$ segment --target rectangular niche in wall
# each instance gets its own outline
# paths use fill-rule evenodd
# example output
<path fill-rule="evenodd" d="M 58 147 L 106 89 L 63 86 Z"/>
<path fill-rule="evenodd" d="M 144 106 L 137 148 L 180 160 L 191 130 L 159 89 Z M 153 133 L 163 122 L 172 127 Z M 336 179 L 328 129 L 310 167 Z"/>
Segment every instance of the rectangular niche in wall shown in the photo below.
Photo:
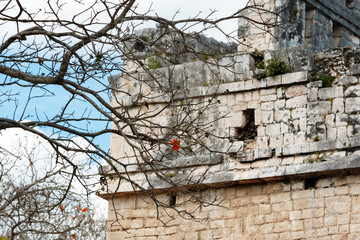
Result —
<path fill-rule="evenodd" d="M 242 112 L 245 116 L 246 120 L 246 124 L 242 127 L 235 127 L 234 130 L 235 130 L 234 137 L 239 141 L 244 141 L 244 143 L 249 142 L 249 140 L 255 140 L 255 139 L 257 135 L 257 127 L 255 124 L 255 110 L 253 109 L 248 109 Z"/>
<path fill-rule="evenodd" d="M 239 141 L 243 141 L 244 143 L 244 150 L 253 149 L 255 148 L 255 139 L 257 135 L 257 127 L 255 124 L 255 110 L 253 109 L 248 109 L 244 111 L 243 110 L 244 117 L 245 115 L 246 123 L 241 127 L 235 127 L 234 137 Z"/>

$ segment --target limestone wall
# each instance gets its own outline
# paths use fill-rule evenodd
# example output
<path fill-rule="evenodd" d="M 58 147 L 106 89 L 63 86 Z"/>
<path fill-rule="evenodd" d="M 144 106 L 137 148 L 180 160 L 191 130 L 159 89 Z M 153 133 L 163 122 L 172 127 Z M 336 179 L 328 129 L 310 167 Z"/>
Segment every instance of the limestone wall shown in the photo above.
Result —
<path fill-rule="evenodd" d="M 177 73 L 172 75 L 172 84 L 182 83 L 187 99 L 212 99 L 216 104 L 211 105 L 204 114 L 204 122 L 211 121 L 219 117 L 224 116 L 209 127 L 207 131 L 226 138 L 204 138 L 204 144 L 209 146 L 212 150 L 225 153 L 221 155 L 206 151 L 194 158 L 183 156 L 182 149 L 172 155 L 171 161 L 162 164 L 168 166 L 170 175 L 176 167 L 176 174 L 172 180 L 183 182 L 183 177 L 190 173 L 193 179 L 200 178 L 202 172 L 207 171 L 203 184 L 223 183 L 244 180 L 301 174 L 314 169 L 313 163 L 330 162 L 341 157 L 348 157 L 354 154 L 357 156 L 360 145 L 360 124 L 358 120 L 360 111 L 360 87 L 358 73 L 351 70 L 358 66 L 356 58 L 346 58 L 341 61 L 334 57 L 334 49 L 329 51 L 317 53 L 315 58 L 318 63 L 313 71 L 300 71 L 277 76 L 257 79 L 251 76 L 257 71 L 250 55 L 239 54 L 230 56 L 221 61 L 232 63 L 225 67 L 217 66 L 218 70 L 207 72 L 205 63 L 197 62 L 175 65 Z M 166 188 L 167 185 L 148 173 L 146 180 L 138 165 L 137 160 L 129 155 L 131 148 L 120 137 L 113 136 L 111 147 L 112 154 L 126 163 L 135 163 L 127 168 L 127 172 L 143 186 L 150 187 L 147 180 L 153 181 L 155 188 Z M 176 113 L 171 110 L 164 111 L 153 120 L 166 126 L 174 121 L 174 115 L 179 114 L 183 94 L 174 98 L 178 103 L 178 109 Z M 116 80 L 133 96 L 119 99 L 130 106 L 138 98 L 136 94 L 138 88 L 133 85 L 133 81 L 120 78 Z M 283 55 L 284 59 L 296 68 L 308 68 L 309 60 L 305 57 L 300 62 L 295 51 L 287 50 L 287 54 Z M 151 112 L 169 99 L 157 95 L 156 91 L 149 91 L 148 107 L 142 109 Z M 254 135 L 248 138 L 241 138 L 241 133 L 249 122 L 246 118 L 252 115 Z M 324 86 L 325 82 L 319 78 L 324 74 L 331 74 L 335 76 L 330 86 Z M 118 192 L 133 192 L 133 187 L 124 183 L 119 186 Z M 266 58 L 278 56 L 276 52 L 265 53 Z M 336 170 L 338 167 L 327 164 L 329 169 Z M 157 69 L 165 74 L 169 68 Z M 117 186 L 117 180 L 113 180 L 114 190 Z M 353 49 L 349 57 L 359 50 Z M 193 171 L 193 166 L 197 166 L 198 171 Z M 145 73 L 133 73 L 140 75 Z M 122 171 L 121 165 L 118 170 Z"/>
<path fill-rule="evenodd" d="M 200 61 L 176 65 L 152 70 L 157 80 L 166 82 L 185 94 L 187 100 L 212 99 L 216 104 L 210 105 L 204 116 L 204 121 L 210 121 L 220 116 L 225 116 L 210 127 L 208 131 L 227 137 L 223 139 L 208 139 L 203 142 L 222 154 L 205 151 L 195 158 L 181 154 L 182 149 L 172 154 L 169 162 L 162 162 L 162 171 L 180 186 L 188 187 L 194 182 L 206 189 L 196 193 L 204 199 L 218 196 L 223 207 L 206 207 L 184 202 L 190 197 L 175 191 L 167 196 L 169 185 L 150 171 L 143 172 L 146 166 L 141 166 L 128 154 L 131 150 L 121 138 L 112 136 L 111 154 L 125 163 L 135 163 L 127 167 L 125 175 L 147 189 L 165 192 L 157 196 L 166 202 L 175 200 L 179 208 L 193 209 L 195 217 L 202 218 L 201 222 L 186 220 L 167 210 L 173 220 L 160 208 L 160 218 L 166 225 L 157 219 L 157 210 L 152 201 L 139 193 L 135 194 L 132 186 L 125 181 L 119 182 L 117 178 L 108 180 L 108 190 L 100 195 L 109 199 L 108 239 L 339 239 L 360 239 L 360 156 L 360 81 L 359 48 L 336 49 L 315 53 L 313 58 L 304 47 L 280 51 L 269 51 L 264 54 L 265 59 L 283 58 L 292 72 L 272 77 L 261 77 L 252 55 L 241 53 L 230 55 L 220 60 L 220 64 L 210 65 Z M 151 82 L 150 72 L 135 70 L 112 79 L 111 83 L 132 96 L 127 96 L 119 92 L 111 103 L 121 111 L 120 103 L 137 111 L 151 112 L 170 100 L 158 93 L 157 88 L 145 83 Z M 178 109 L 175 113 L 168 109 L 154 119 L 160 124 L 166 125 L 174 121 L 173 115 L 180 114 Z M 242 131 L 249 122 L 253 121 L 251 137 L 241 138 Z M 138 98 L 139 90 L 148 97 L 147 108 Z M 175 106 L 181 106 L 184 95 L 174 95 Z M 116 209 L 119 222 L 114 221 Z M 125 172 L 120 164 L 117 170 Z M 330 74 L 334 77 L 329 83 Z"/>
<path fill-rule="evenodd" d="M 320 240 L 360 240 L 360 175 L 341 175 L 341 176 L 310 179 L 285 180 L 274 182 L 233 186 L 226 188 L 205 190 L 198 194 L 210 198 L 217 194 L 225 207 L 201 207 L 194 212 L 202 221 L 196 222 L 192 220 L 186 220 L 178 216 L 172 221 L 164 211 L 160 209 L 160 219 L 168 222 L 164 226 L 157 218 L 157 213 L 152 201 L 143 196 L 128 196 L 115 199 L 116 208 L 122 227 L 115 221 L 114 209 L 111 203 L 109 209 L 107 240 L 127 239 L 160 240 L 177 240 L 240 239 L 249 240 L 254 239 L 263 240 L 267 239 L 276 240 L 305 239 Z M 188 198 L 181 194 L 176 201 L 180 203 Z M 184 208 L 194 209 L 194 205 L 188 204 Z M 169 198 L 169 195 L 162 195 L 163 198 Z M 175 213 L 171 211 L 167 212 L 171 215 Z"/>
<path fill-rule="evenodd" d="M 335 47 L 355 46 L 359 45 L 360 28 L 357 23 L 360 21 L 359 9 L 360 9 L 358 1 L 317 0 L 255 0 L 251 3 L 262 6 L 271 12 L 265 12 L 258 10 L 247 9 L 240 14 L 246 18 L 239 18 L 239 24 L 238 37 L 240 42 L 245 43 L 238 46 L 238 51 L 269 50 L 284 49 L 292 47 L 305 45 L 312 50 L 319 51 Z M 252 19 L 258 22 L 254 22 L 247 19 Z M 268 24 L 260 24 L 259 22 L 263 22 Z"/>
<path fill-rule="evenodd" d="M 187 55 L 177 61 L 163 61 L 155 66 L 149 67 L 149 53 L 155 49 L 146 48 L 146 43 L 163 29 L 151 30 L 139 33 L 135 42 L 129 42 L 129 53 L 144 59 L 141 63 L 150 69 L 145 71 L 134 61 L 126 60 L 123 73 L 110 79 L 111 86 L 115 89 L 111 103 L 118 111 L 131 117 L 139 114 L 156 116 L 147 120 L 162 126 L 173 126 L 185 114 L 183 105 L 190 102 L 195 106 L 207 106 L 198 119 L 202 123 L 211 122 L 202 133 L 201 144 L 208 147 L 194 155 L 188 155 L 192 147 L 183 137 L 179 151 L 173 151 L 167 142 L 159 146 L 160 152 L 166 153 L 167 158 L 156 165 L 178 188 L 169 194 L 169 183 L 161 179 L 140 159 L 135 157 L 129 144 L 121 137 L 112 134 L 111 145 L 111 155 L 127 166 L 115 165 L 118 171 L 146 190 L 160 192 L 157 197 L 179 209 L 194 210 L 193 215 L 201 219 L 200 223 L 182 218 L 169 209 L 156 208 L 153 202 L 126 181 L 120 181 L 111 169 L 104 166 L 102 172 L 108 181 L 106 187 L 99 192 L 102 197 L 109 199 L 109 215 L 107 239 L 327 239 L 360 239 L 360 59 L 360 48 L 340 48 L 314 53 L 308 49 L 322 50 L 337 45 L 341 46 L 359 44 L 358 29 L 349 19 L 358 20 L 358 1 L 291 0 L 288 9 L 281 14 L 283 18 L 291 17 L 285 28 L 261 29 L 242 19 L 238 36 L 251 45 L 246 48 L 240 46 L 238 50 L 267 50 L 263 55 L 265 64 L 272 59 L 282 59 L 288 66 L 288 73 L 266 78 L 263 69 L 259 69 L 259 52 L 226 54 L 233 51 L 231 46 L 221 44 L 220 54 L 197 55 L 197 61 Z M 200 188 L 195 194 L 206 200 L 218 196 L 222 207 L 202 206 L 188 202 L 190 196 L 182 194 L 181 189 Z M 281 9 L 287 1 L 281 0 L 256 0 L 271 10 Z M 169 134 L 164 130 L 148 127 L 145 122 L 139 130 L 156 137 Z M 191 43 L 203 53 L 209 47 L 217 43 L 204 39 Z M 242 13 L 254 19 L 259 18 L 259 13 L 253 11 Z M 158 155 L 155 150 L 150 150 L 155 163 Z M 168 52 L 162 52 L 161 43 L 155 50 L 170 56 Z M 265 19 L 273 19 L 272 15 L 261 15 Z M 274 38 L 263 30 L 273 31 Z M 165 89 L 177 89 L 169 94 Z M 170 33 L 165 39 L 176 37 Z M 170 50 L 178 49 L 170 43 Z M 124 125 L 124 132 L 131 130 Z M 159 114 L 154 114 L 164 107 Z"/>

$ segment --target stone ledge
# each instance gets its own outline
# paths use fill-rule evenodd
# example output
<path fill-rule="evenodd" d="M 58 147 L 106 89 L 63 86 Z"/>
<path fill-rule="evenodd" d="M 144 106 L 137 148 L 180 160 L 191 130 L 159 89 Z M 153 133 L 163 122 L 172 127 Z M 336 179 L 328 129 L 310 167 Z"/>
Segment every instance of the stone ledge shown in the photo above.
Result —
<path fill-rule="evenodd" d="M 360 32 L 359 26 L 355 23 L 360 21 L 360 18 L 358 14 L 354 14 L 354 12 L 345 6 L 339 3 L 333 4 L 335 3 L 332 3 L 337 1 L 319 0 L 306 0 L 306 2 L 314 6 L 318 9 L 320 9 L 322 13 L 326 15 L 333 20 L 334 20 L 347 28 L 357 35 L 359 36 Z"/>
<path fill-rule="evenodd" d="M 147 98 L 148 99 L 147 104 L 162 103 L 166 103 L 172 100 L 172 101 L 181 100 L 185 98 L 210 97 L 216 95 L 224 95 L 234 93 L 238 93 L 247 91 L 258 90 L 266 88 L 279 86 L 290 85 L 290 84 L 308 82 L 308 71 L 297 72 L 289 73 L 272 77 L 269 77 L 258 80 L 256 79 L 250 79 L 243 81 L 239 81 L 228 83 L 216 84 L 212 86 L 193 87 L 189 89 L 188 93 L 185 94 L 182 92 L 171 99 L 168 97 L 156 92 L 152 92 Z M 126 96 L 117 99 L 125 105 L 132 105 L 134 101 L 132 96 Z M 138 102 L 139 106 L 146 103 Z"/>
<path fill-rule="evenodd" d="M 221 167 L 217 167 L 214 169 L 209 168 L 199 169 L 191 175 L 190 171 L 186 172 L 184 171 L 175 174 L 171 181 L 177 184 L 178 187 L 207 186 L 220 186 L 236 184 L 244 184 L 286 179 L 298 177 L 315 177 L 319 176 L 330 175 L 335 172 L 338 174 L 339 172 L 360 172 L 360 156 L 356 156 L 352 156 L 329 160 L 325 162 L 313 163 L 308 163 L 286 166 L 277 166 L 267 167 L 260 169 L 248 169 L 241 171 L 239 171 L 225 164 Z M 103 191 L 99 194 L 105 198 L 113 194 L 113 190 L 118 189 L 115 194 L 135 194 L 133 186 L 127 182 L 123 182 L 118 187 L 118 180 L 115 179 L 108 183 L 109 191 L 107 192 Z M 148 178 L 152 186 L 156 186 L 156 188 L 152 188 L 144 178 L 138 178 L 137 183 L 145 188 L 145 189 L 155 191 L 170 188 L 170 184 L 163 180 L 161 180 L 154 174 L 148 176 Z"/>
<path fill-rule="evenodd" d="M 360 145 L 360 137 L 354 137 L 352 138 L 345 139 L 329 140 L 325 140 L 317 142 L 311 142 L 303 144 L 299 144 L 279 147 L 275 149 L 275 155 L 279 157 L 288 156 L 299 154 L 311 153 L 321 151 L 325 151 L 338 150 L 345 149 L 353 147 L 359 147 Z"/>
<path fill-rule="evenodd" d="M 186 156 L 178 157 L 174 156 L 173 158 L 168 160 L 159 162 L 157 163 L 153 163 L 153 167 L 152 167 L 145 163 L 141 164 L 137 164 L 129 165 L 126 169 L 122 166 L 118 164 L 116 165 L 117 169 L 120 173 L 135 173 L 145 171 L 151 171 L 155 168 L 156 169 L 164 170 L 169 169 L 174 170 L 172 169 L 183 168 L 196 167 L 206 165 L 204 166 L 209 166 L 222 163 L 224 159 L 224 154 L 214 154 L 212 155 L 204 155 L 193 157 L 184 157 Z M 104 166 L 101 171 L 106 174 L 114 174 L 114 171 L 111 170 L 109 166 Z"/>

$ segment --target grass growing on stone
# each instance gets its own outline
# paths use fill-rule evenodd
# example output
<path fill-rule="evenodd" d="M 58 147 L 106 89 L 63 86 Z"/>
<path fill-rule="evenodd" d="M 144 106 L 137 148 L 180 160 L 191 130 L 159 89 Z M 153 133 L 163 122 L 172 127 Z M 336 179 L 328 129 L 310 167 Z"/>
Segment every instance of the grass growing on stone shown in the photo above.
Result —
<path fill-rule="evenodd" d="M 162 67 L 162 64 L 160 60 L 159 60 L 155 57 L 149 57 L 147 60 L 148 67 L 150 70 L 160 68 Z"/>
<path fill-rule="evenodd" d="M 288 67 L 286 63 L 283 60 L 279 59 L 270 59 L 265 62 L 267 63 L 266 68 L 265 66 L 267 76 L 274 76 L 283 74 L 287 72 L 288 71 Z"/>
<path fill-rule="evenodd" d="M 318 78 L 318 80 L 321 80 L 323 84 L 321 85 L 324 87 L 332 87 L 332 84 L 335 79 L 335 77 L 330 75 L 325 75 L 323 76 Z"/>

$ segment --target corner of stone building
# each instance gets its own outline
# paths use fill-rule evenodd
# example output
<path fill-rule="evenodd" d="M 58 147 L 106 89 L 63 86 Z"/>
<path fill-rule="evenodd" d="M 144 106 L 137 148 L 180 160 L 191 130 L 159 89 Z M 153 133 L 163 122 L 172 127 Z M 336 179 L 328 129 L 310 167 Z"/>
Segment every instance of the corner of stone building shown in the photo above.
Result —
<path fill-rule="evenodd" d="M 238 46 L 240 52 L 227 55 L 222 61 L 222 66 L 207 70 L 201 62 L 183 63 L 176 65 L 177 73 L 174 82 L 181 83 L 185 78 L 193 84 L 188 96 L 194 98 L 205 97 L 216 90 L 209 84 L 210 79 L 220 79 L 217 91 L 223 91 L 215 99 L 223 104 L 207 115 L 211 120 L 215 114 L 230 112 L 227 119 L 219 122 L 213 131 L 230 134 L 229 139 L 215 144 L 219 149 L 227 149 L 227 154 L 215 154 L 200 156 L 196 159 L 189 157 L 178 157 L 165 164 L 179 170 L 172 180 L 182 182 L 190 173 L 195 180 L 202 179 L 202 189 L 198 191 L 202 197 L 210 199 L 215 196 L 222 200 L 221 207 L 211 206 L 198 206 L 188 203 L 181 207 L 194 213 L 201 221 L 187 220 L 170 211 L 157 210 L 150 198 L 134 192 L 131 185 L 124 182 L 118 186 L 115 178 L 109 185 L 109 189 L 117 189 L 113 206 L 109 211 L 107 239 L 273 239 L 277 240 L 298 239 L 358 239 L 360 231 L 360 68 L 359 27 L 349 18 L 359 19 L 359 1 L 339 1 L 297 0 L 292 2 L 283 16 L 296 15 L 285 29 L 274 28 L 275 39 L 270 38 L 267 33 L 255 31 L 246 19 L 239 18 L 239 38 L 252 47 Z M 264 78 L 250 53 L 256 49 L 260 51 L 264 50 L 264 60 L 281 59 L 289 66 L 289 73 Z M 180 192 L 165 192 L 168 186 L 151 174 L 148 180 L 159 190 L 164 192 L 158 196 L 174 204 L 185 202 L 189 196 Z M 110 143 L 120 157 L 124 150 L 120 139 L 116 138 Z M 285 1 L 261 0 L 265 4 L 281 7 Z M 142 169 L 136 167 L 127 169 L 126 173 L 136 177 Z M 136 91 L 129 78 L 129 91 Z M 166 124 L 169 120 L 165 114 L 160 121 Z M 146 185 L 144 179 L 138 176 L 138 183 Z M 120 225 L 116 225 L 116 215 L 121 216 Z M 111 81 L 123 81 L 120 76 Z M 252 133 L 243 137 L 244 130 Z M 155 107 L 161 100 L 152 102 Z M 103 197 L 113 196 L 103 192 Z"/>

